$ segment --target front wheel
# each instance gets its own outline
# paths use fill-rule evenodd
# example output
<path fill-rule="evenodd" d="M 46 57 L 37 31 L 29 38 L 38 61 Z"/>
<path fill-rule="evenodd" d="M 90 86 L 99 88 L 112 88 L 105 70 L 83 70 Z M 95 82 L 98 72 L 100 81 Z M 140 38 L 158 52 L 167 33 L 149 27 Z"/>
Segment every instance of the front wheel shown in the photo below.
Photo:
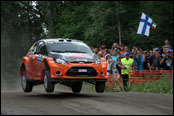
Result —
<path fill-rule="evenodd" d="M 55 88 L 54 83 L 52 83 L 50 79 L 51 79 L 50 76 L 50 71 L 48 70 L 45 71 L 44 80 L 44 87 L 46 92 L 53 92 L 54 90 L 54 86 Z"/>
<path fill-rule="evenodd" d="M 96 82 L 95 87 L 97 93 L 103 93 L 105 89 L 105 82 Z"/>
<path fill-rule="evenodd" d="M 31 92 L 33 87 L 33 83 L 29 81 L 27 81 L 26 76 L 26 72 L 24 70 L 21 78 L 21 84 L 24 92 Z"/>

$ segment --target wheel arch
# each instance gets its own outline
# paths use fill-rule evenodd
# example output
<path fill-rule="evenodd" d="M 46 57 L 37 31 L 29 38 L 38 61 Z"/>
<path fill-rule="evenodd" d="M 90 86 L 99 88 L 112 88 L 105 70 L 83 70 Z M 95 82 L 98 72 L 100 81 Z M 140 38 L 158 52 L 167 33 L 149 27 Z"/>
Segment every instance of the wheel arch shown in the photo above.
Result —
<path fill-rule="evenodd" d="M 44 70 L 50 70 L 50 69 L 47 59 L 45 59 L 43 60 L 44 66 Z"/>
<path fill-rule="evenodd" d="M 41 73 L 42 73 L 41 76 L 41 81 L 45 80 L 44 79 L 45 72 L 46 70 L 50 70 L 50 69 L 47 59 L 45 59 L 47 58 L 43 59 L 43 61 L 42 61 L 44 65 L 44 68 Z"/>
<path fill-rule="evenodd" d="M 25 56 L 26 57 L 23 57 L 20 67 L 20 76 L 22 76 L 24 71 L 25 71 L 29 70 L 27 66 L 29 62 L 29 58 Z"/>
<path fill-rule="evenodd" d="M 24 70 L 25 72 L 26 70 L 26 68 L 24 63 L 22 63 L 20 67 L 20 76 L 22 76 Z"/>

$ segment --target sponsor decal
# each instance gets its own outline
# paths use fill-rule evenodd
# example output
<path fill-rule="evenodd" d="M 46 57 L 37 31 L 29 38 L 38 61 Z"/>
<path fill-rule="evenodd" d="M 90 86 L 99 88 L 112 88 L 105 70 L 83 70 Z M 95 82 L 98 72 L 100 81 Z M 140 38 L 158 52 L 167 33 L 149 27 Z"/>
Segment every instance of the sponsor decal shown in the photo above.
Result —
<path fill-rule="evenodd" d="M 42 59 L 44 59 L 40 56 L 38 56 L 37 59 L 38 62 L 42 62 Z"/>
<path fill-rule="evenodd" d="M 52 44 L 56 42 L 53 41 L 49 41 L 46 43 Z"/>
<path fill-rule="evenodd" d="M 78 69 L 78 72 L 87 72 L 87 69 Z"/>
<path fill-rule="evenodd" d="M 34 44 L 33 44 L 30 49 L 30 51 L 33 50 L 34 46 Z"/>
<path fill-rule="evenodd" d="M 54 63 L 54 61 L 53 60 L 49 60 L 49 63 Z"/>
<path fill-rule="evenodd" d="M 50 61 L 50 63 L 54 63 L 54 61 Z"/>
<path fill-rule="evenodd" d="M 84 64 L 84 62 L 79 62 L 79 64 Z"/>
<path fill-rule="evenodd" d="M 84 56 L 70 56 L 73 57 L 80 58 L 84 58 Z"/>
<path fill-rule="evenodd" d="M 65 67 L 67 66 L 60 64 L 56 64 L 59 66 Z"/>
<path fill-rule="evenodd" d="M 99 67 L 98 65 L 98 68 L 102 68 L 101 64 Z"/>
<path fill-rule="evenodd" d="M 43 70 L 43 68 L 44 67 L 40 66 L 40 70 Z"/>

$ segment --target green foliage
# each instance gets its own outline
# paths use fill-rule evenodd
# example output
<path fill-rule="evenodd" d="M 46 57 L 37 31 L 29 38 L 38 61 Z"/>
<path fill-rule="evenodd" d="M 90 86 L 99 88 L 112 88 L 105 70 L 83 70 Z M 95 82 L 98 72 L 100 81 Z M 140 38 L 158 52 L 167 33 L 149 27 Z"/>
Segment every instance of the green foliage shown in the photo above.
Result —
<path fill-rule="evenodd" d="M 85 82 L 84 82 L 82 86 L 82 91 L 87 92 L 95 92 L 95 85 Z"/>
<path fill-rule="evenodd" d="M 33 42 L 39 39 L 42 32 L 41 22 L 39 22 L 39 18 L 34 15 L 37 15 L 33 12 L 33 8 L 30 1 L 16 2 L 18 1 L 2 1 L 1 4 L 1 66 L 2 76 L 6 75 L 6 74 L 10 75 L 18 74 L 21 60 L 24 55 L 26 55 L 27 52 L 29 48 Z M 8 76 L 8 78 L 12 77 L 13 76 Z"/>
<path fill-rule="evenodd" d="M 61 16 L 58 18 L 58 22 L 56 26 L 56 36 L 83 40 L 91 46 L 96 47 L 100 46 L 101 44 L 105 44 L 109 49 L 114 41 L 118 43 L 119 39 L 118 30 L 118 13 L 121 26 L 121 31 L 122 43 L 127 45 L 131 48 L 132 46 L 136 44 L 140 47 L 144 49 L 151 49 L 155 47 L 160 47 L 164 44 L 164 40 L 167 39 L 173 43 L 173 2 L 167 1 L 160 2 L 152 1 L 147 2 L 143 1 L 126 2 L 122 1 L 104 1 L 82 2 L 66 2 L 62 5 L 61 10 Z M 148 37 L 141 35 L 136 34 L 137 31 L 142 11 L 152 18 L 157 25 L 157 30 L 150 30 L 150 36 Z"/>
<path fill-rule="evenodd" d="M 8 70 L 12 71 L 11 73 L 18 71 L 20 62 L 19 62 L 22 58 L 27 52 L 31 45 L 36 41 L 45 38 L 69 38 L 81 40 L 93 47 L 98 47 L 102 44 L 104 44 L 109 48 L 111 48 L 112 42 L 119 42 L 118 22 L 120 22 L 121 33 L 122 43 L 127 45 L 131 48 L 135 44 L 144 49 L 151 49 L 154 47 L 160 47 L 164 44 L 164 40 L 167 39 L 173 44 L 173 1 L 134 1 L 132 2 L 118 1 L 55 1 L 1 1 L 1 70 L 4 74 Z M 137 31 L 142 11 L 152 18 L 157 25 L 156 30 L 150 30 L 150 36 L 148 37 L 141 35 L 137 35 Z M 49 31 L 46 33 L 44 32 L 44 28 Z"/>
<path fill-rule="evenodd" d="M 164 93 L 173 94 L 173 79 L 159 79 L 161 80 L 157 80 L 154 82 L 150 82 L 139 84 L 141 83 L 137 84 L 129 84 L 128 87 L 128 92 L 140 92 L 155 93 Z M 95 85 L 90 84 L 85 82 L 86 83 L 83 83 L 82 91 L 87 92 L 95 92 Z M 106 85 L 105 92 L 122 92 L 123 90 L 123 88 L 119 87 L 111 87 L 107 86 Z"/>
<path fill-rule="evenodd" d="M 136 92 L 140 92 L 155 93 L 166 93 L 173 94 L 173 79 L 159 79 L 161 80 L 157 80 L 154 82 L 150 82 L 142 84 L 133 85 L 128 88 L 129 91 Z"/>
<path fill-rule="evenodd" d="M 111 44 L 108 47 L 112 44 L 112 42 L 116 41 L 116 36 L 119 34 L 114 32 L 118 31 L 117 30 L 117 26 L 116 28 L 117 23 L 116 18 L 116 13 L 112 12 L 114 8 L 113 5 L 115 4 L 112 2 L 108 2 L 104 1 L 106 2 L 94 2 L 94 6 L 89 9 L 89 14 L 88 14 L 91 20 L 91 24 L 87 25 L 85 32 L 85 41 L 88 41 L 89 44 L 93 46 L 98 46 L 105 43 L 106 45 Z M 118 36 L 117 39 L 118 41 Z M 100 10 L 100 14 L 99 12 Z"/>

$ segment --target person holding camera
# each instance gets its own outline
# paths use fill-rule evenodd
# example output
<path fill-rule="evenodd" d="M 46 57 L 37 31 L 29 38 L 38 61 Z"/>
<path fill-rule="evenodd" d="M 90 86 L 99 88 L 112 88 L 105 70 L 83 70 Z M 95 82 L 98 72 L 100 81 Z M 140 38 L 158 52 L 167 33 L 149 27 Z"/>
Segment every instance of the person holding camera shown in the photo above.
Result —
<path fill-rule="evenodd" d="M 117 52 L 117 49 L 114 49 L 112 52 L 112 58 L 111 56 L 112 62 L 110 68 L 112 72 L 112 74 L 119 74 L 118 70 L 117 69 L 118 60 L 119 56 Z"/>
<path fill-rule="evenodd" d="M 162 65 L 164 68 L 164 70 L 173 70 L 173 58 L 171 54 L 172 54 L 172 50 L 170 49 L 168 49 L 166 54 L 164 54 L 162 60 L 161 58 L 160 65 Z"/>
<path fill-rule="evenodd" d="M 140 70 L 144 70 L 143 65 L 143 64 L 145 61 L 145 54 L 144 56 L 143 51 L 139 50 L 138 50 L 136 54 L 135 56 L 134 54 L 134 59 L 137 65 L 137 69 Z"/>

